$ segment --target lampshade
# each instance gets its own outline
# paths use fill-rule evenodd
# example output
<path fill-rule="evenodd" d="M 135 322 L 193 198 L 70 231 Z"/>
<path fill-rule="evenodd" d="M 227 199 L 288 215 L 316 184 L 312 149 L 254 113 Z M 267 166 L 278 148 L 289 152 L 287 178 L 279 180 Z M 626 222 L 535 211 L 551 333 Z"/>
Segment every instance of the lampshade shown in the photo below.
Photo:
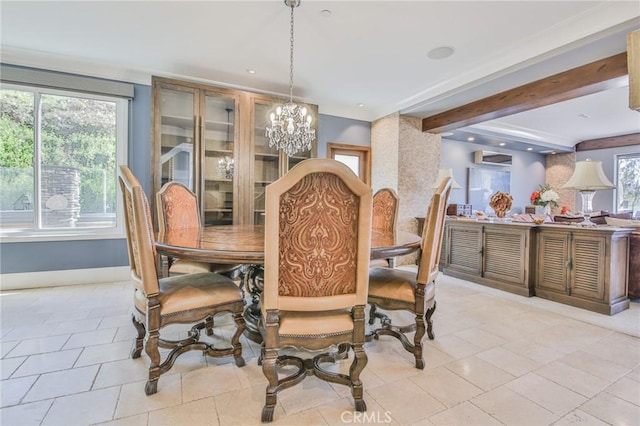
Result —
<path fill-rule="evenodd" d="M 438 174 L 435 183 L 432 187 L 437 188 L 444 179 L 444 178 L 449 177 L 451 178 L 451 188 L 454 189 L 460 189 L 462 188 L 456 181 L 453 176 L 451 168 L 442 168 L 438 170 Z"/>
<path fill-rule="evenodd" d="M 607 178 L 603 170 L 601 161 L 595 161 L 587 160 L 576 162 L 575 168 L 574 172 L 569 181 L 564 184 L 562 188 L 578 190 L 579 191 L 592 191 L 604 189 L 613 189 L 617 187 Z"/>

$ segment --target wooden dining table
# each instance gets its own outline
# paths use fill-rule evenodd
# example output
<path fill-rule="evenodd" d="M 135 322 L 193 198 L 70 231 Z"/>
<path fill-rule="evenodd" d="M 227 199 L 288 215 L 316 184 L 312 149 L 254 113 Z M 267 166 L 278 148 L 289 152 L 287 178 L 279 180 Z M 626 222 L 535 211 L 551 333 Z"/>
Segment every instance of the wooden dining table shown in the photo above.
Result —
<path fill-rule="evenodd" d="M 250 292 L 253 301 L 245 310 L 245 319 L 247 324 L 246 335 L 254 341 L 262 341 L 257 326 L 259 315 L 259 297 L 262 291 L 262 268 L 265 246 L 263 225 L 218 225 L 171 230 L 158 233 L 156 239 L 156 248 L 158 253 L 176 258 L 195 260 L 211 263 L 236 264 L 246 265 L 241 282 L 242 286 Z M 370 259 L 392 258 L 412 253 L 420 248 L 421 239 L 418 235 L 404 231 L 387 232 L 373 228 L 371 240 Z"/>
<path fill-rule="evenodd" d="M 170 256 L 213 263 L 242 264 L 262 264 L 264 260 L 264 225 L 218 225 L 194 228 L 178 229 L 157 233 L 156 248 L 159 253 Z M 372 229 L 371 259 L 389 258 L 408 254 L 420 248 L 420 236 L 409 232 L 401 231 L 390 233 L 380 230 Z"/>

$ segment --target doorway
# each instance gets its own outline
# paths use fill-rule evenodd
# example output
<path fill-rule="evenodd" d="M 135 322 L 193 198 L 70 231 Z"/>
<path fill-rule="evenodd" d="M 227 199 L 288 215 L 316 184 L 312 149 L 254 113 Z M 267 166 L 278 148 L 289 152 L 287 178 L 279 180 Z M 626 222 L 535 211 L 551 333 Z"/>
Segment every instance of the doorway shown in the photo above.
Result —
<path fill-rule="evenodd" d="M 366 185 L 371 185 L 371 148 L 366 146 L 351 145 L 335 143 L 327 143 L 327 157 L 341 162 L 348 166 Z"/>

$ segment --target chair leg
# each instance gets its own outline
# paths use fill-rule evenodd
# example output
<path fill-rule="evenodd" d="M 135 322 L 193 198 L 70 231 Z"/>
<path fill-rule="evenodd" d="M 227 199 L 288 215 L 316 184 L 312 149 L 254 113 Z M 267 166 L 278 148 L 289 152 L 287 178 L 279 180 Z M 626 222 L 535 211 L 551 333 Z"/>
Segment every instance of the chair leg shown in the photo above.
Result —
<path fill-rule="evenodd" d="M 433 323 L 431 318 L 434 313 L 436 309 L 436 301 L 434 300 L 432 307 L 428 308 L 426 314 L 425 313 L 425 318 L 427 325 L 427 334 L 429 339 L 432 340 L 436 337 L 435 336 L 433 332 Z"/>
<path fill-rule="evenodd" d="M 263 361 L 265 354 L 265 347 L 264 340 L 261 344 L 261 347 L 260 354 L 257 360 L 257 364 L 258 366 L 262 366 Z"/>
<path fill-rule="evenodd" d="M 151 395 L 157 392 L 158 381 L 160 376 L 160 361 L 161 359 L 158 346 L 159 338 L 159 333 L 157 329 L 155 330 L 150 330 L 149 337 L 145 346 L 145 350 L 151 361 L 149 369 L 149 377 L 145 387 L 145 391 L 146 395 Z"/>
<path fill-rule="evenodd" d="M 231 341 L 233 348 L 233 354 L 235 361 L 236 366 L 241 367 L 245 365 L 245 362 L 242 356 L 242 346 L 240 342 L 240 338 L 246 328 L 246 324 L 243 315 L 242 311 L 234 314 L 234 320 L 236 324 L 236 330 L 233 336 Z"/>
<path fill-rule="evenodd" d="M 376 315 L 377 307 L 375 304 L 371 304 L 370 306 L 369 317 L 369 321 L 368 321 L 370 325 L 373 325 L 375 321 Z"/>
<path fill-rule="evenodd" d="M 207 336 L 211 336 L 215 333 L 213 333 L 214 321 L 213 317 L 210 316 L 205 319 L 205 326 L 206 334 Z"/>
<path fill-rule="evenodd" d="M 360 379 L 360 374 L 368 363 L 368 358 L 362 344 L 353 344 L 354 358 L 350 368 L 350 378 L 352 391 L 352 395 L 354 399 L 355 407 L 356 411 L 361 412 L 365 412 L 367 408 L 366 403 L 363 398 L 363 385 Z"/>
<path fill-rule="evenodd" d="M 278 382 L 277 365 L 277 351 L 272 349 L 268 350 L 264 350 L 264 355 L 262 361 L 262 367 L 263 373 L 268 380 L 268 384 L 266 390 L 265 406 L 263 407 L 261 421 L 264 423 L 271 422 L 273 419 L 274 412 L 277 401 Z"/>
<path fill-rule="evenodd" d="M 143 349 L 144 339 L 146 332 L 145 328 L 144 323 L 137 320 L 135 314 L 132 314 L 131 318 L 134 326 L 137 332 L 137 337 L 135 338 L 135 342 L 134 347 L 130 355 L 132 359 L 139 358 Z"/>
<path fill-rule="evenodd" d="M 417 314 L 415 318 L 416 324 L 416 330 L 414 336 L 414 345 L 413 352 L 416 364 L 416 368 L 420 369 L 424 369 L 425 363 L 423 357 L 422 339 L 423 339 L 425 332 L 425 325 L 423 316 L 421 314 Z"/>
<path fill-rule="evenodd" d="M 154 300 L 150 300 L 147 306 L 146 325 L 148 335 L 145 346 L 145 350 L 150 359 L 149 376 L 145 389 L 145 394 L 150 395 L 155 394 L 157 391 L 158 381 L 161 374 L 160 366 L 161 360 L 159 349 L 159 334 L 161 321 L 159 312 L 160 306 L 155 297 Z"/>

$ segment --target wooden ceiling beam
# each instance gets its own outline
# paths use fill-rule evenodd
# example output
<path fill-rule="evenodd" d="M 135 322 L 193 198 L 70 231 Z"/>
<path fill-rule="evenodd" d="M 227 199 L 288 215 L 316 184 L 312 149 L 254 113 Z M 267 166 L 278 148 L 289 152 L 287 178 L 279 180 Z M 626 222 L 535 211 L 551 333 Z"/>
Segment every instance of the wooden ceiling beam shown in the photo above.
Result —
<path fill-rule="evenodd" d="M 634 133 L 630 134 L 582 141 L 575 145 L 575 151 L 582 151 L 599 149 L 623 147 L 625 146 L 640 145 L 640 133 Z"/>
<path fill-rule="evenodd" d="M 605 90 L 620 87 L 626 84 L 628 71 L 627 62 L 627 52 L 619 54 L 597 61 L 490 96 L 427 118 L 422 119 L 422 132 L 437 133 L 454 130 L 467 126 L 521 112 Z"/>

